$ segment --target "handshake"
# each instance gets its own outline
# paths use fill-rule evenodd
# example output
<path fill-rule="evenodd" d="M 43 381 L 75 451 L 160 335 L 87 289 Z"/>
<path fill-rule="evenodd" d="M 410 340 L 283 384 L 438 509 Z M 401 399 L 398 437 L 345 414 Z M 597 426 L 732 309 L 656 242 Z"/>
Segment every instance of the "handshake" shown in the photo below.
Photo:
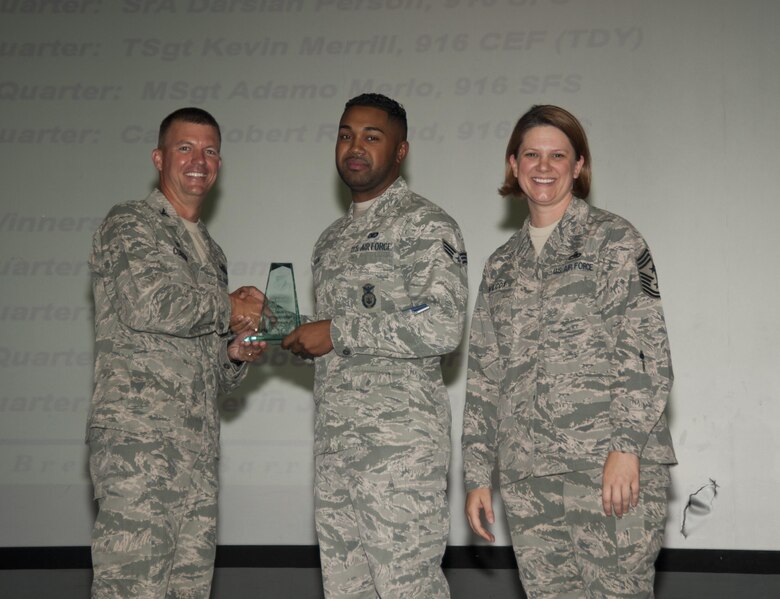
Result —
<path fill-rule="evenodd" d="M 237 334 L 249 330 L 256 332 L 259 326 L 265 303 L 265 295 L 255 287 L 251 286 L 243 286 L 229 294 L 231 306 L 230 329 Z"/>
<path fill-rule="evenodd" d="M 246 341 L 244 340 L 258 330 L 265 306 L 265 295 L 254 286 L 243 286 L 229 294 L 231 312 L 229 325 L 231 330 L 238 336 L 228 345 L 228 354 L 231 360 L 238 362 L 253 362 L 260 356 L 267 347 L 266 341 Z"/>
<path fill-rule="evenodd" d="M 229 295 L 231 303 L 230 329 L 238 335 L 228 348 L 229 356 L 235 361 L 251 362 L 257 359 L 267 347 L 266 341 L 247 341 L 246 339 L 258 330 L 263 315 L 273 318 L 266 304 L 265 295 L 253 286 L 245 286 L 237 289 Z M 299 325 L 282 340 L 281 347 L 301 357 L 310 358 L 325 355 L 334 349 L 330 335 L 330 320 L 322 320 Z"/>

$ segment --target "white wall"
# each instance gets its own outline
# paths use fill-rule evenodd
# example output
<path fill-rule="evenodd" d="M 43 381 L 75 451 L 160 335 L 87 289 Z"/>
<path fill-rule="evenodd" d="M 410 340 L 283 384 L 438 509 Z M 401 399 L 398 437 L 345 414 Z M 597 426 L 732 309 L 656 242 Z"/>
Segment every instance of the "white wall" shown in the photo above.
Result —
<path fill-rule="evenodd" d="M 414 189 L 445 207 L 462 225 L 470 256 L 470 283 L 476 290 L 485 258 L 519 226 L 522 213 L 497 196 L 504 149 L 513 121 L 534 103 L 556 103 L 569 109 L 586 124 L 594 158 L 593 203 L 629 218 L 649 240 L 658 269 L 677 375 L 669 414 L 680 463 L 675 469 L 666 547 L 780 550 L 777 524 L 769 525 L 780 488 L 777 348 L 780 320 L 774 308 L 778 294 L 776 225 L 780 212 L 776 199 L 780 39 L 780 4 L 771 0 L 309 0 L 282 2 L 257 0 L 0 0 L 0 249 L 0 546 L 88 544 L 92 513 L 83 434 L 91 386 L 92 338 L 87 258 L 92 231 L 113 203 L 143 197 L 156 180 L 150 157 L 160 119 L 175 108 L 195 104 L 212 111 L 223 126 L 224 166 L 208 226 L 230 258 L 231 284 L 264 284 L 269 261 L 293 261 L 304 311 L 312 309 L 309 253 L 319 231 L 344 211 L 346 196 L 333 167 L 334 130 L 346 99 L 363 91 L 383 91 L 406 105 L 412 131 L 406 174 Z M 254 370 L 250 381 L 224 405 L 221 544 L 312 544 L 311 369 L 278 354 Z M 711 478 L 720 486 L 710 514 L 689 520 L 690 536 L 680 535 L 681 513 L 688 496 Z M 451 483 L 452 544 L 471 544 L 462 515 L 462 483 L 456 434 Z M 461 353 L 448 366 L 455 432 L 460 431 L 465 371 Z M 497 542 L 510 543 L 502 527 Z"/>

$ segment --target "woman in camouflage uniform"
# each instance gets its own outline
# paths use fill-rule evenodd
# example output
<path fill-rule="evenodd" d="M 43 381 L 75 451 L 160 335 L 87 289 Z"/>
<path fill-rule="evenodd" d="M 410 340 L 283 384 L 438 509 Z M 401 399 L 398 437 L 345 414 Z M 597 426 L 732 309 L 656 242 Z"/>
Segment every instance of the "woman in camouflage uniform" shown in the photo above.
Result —
<path fill-rule="evenodd" d="M 653 597 L 654 561 L 661 547 L 669 483 L 668 465 L 676 462 L 664 412 L 673 379 L 668 342 L 655 270 L 648 247 L 638 231 L 623 218 L 586 204 L 590 183 L 590 155 L 583 127 L 572 114 L 556 106 L 533 106 L 517 123 L 506 150 L 506 177 L 499 194 L 526 199 L 530 215 L 523 227 L 493 254 L 486 264 L 472 321 L 463 441 L 468 519 L 473 532 L 493 543 L 494 537 L 481 521 L 482 512 L 492 524 L 491 474 L 497 462 L 501 492 L 523 585 L 529 598 Z"/>

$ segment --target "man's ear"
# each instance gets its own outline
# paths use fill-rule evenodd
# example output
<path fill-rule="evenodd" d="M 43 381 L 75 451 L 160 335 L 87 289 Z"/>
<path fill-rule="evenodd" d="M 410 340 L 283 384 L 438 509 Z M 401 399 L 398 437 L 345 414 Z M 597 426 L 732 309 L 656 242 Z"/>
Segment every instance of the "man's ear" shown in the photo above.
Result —
<path fill-rule="evenodd" d="M 158 172 L 162 172 L 162 163 L 163 161 L 162 156 L 162 152 L 159 148 L 155 148 L 152 152 L 152 160 L 155 167 Z"/>
<path fill-rule="evenodd" d="M 408 141 L 404 140 L 399 144 L 396 155 L 396 163 L 401 164 L 407 155 L 409 147 Z"/>

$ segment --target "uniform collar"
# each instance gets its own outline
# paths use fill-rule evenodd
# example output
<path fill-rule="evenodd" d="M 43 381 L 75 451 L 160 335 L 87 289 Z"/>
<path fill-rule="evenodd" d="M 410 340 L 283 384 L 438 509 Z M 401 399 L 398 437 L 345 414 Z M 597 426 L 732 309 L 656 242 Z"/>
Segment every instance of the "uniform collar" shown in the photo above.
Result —
<path fill-rule="evenodd" d="M 364 213 L 360 217 L 361 222 L 374 216 L 380 216 L 384 214 L 397 204 L 398 200 L 406 196 L 408 189 L 407 183 L 403 177 L 399 176 L 383 193 L 376 197 L 374 204 Z M 351 208 L 345 216 L 348 222 L 352 222 L 353 218 Z"/>
<path fill-rule="evenodd" d="M 160 221 L 163 226 L 170 228 L 176 231 L 178 238 L 189 237 L 186 233 L 186 229 L 181 221 L 180 217 L 173 206 L 162 192 L 158 189 L 154 189 L 151 194 L 147 197 L 146 201 L 155 213 L 159 215 Z"/>
<path fill-rule="evenodd" d="M 544 262 L 555 259 L 559 254 L 564 253 L 568 256 L 582 245 L 582 238 L 590 211 L 590 206 L 584 201 L 574 196 L 558 224 L 549 237 L 538 259 Z M 535 253 L 529 234 L 530 216 L 525 221 L 522 229 L 518 232 L 517 251 L 523 257 L 528 259 L 530 254 L 531 259 L 536 260 Z"/>
<path fill-rule="evenodd" d="M 158 189 L 154 189 L 150 195 L 146 198 L 146 202 L 159 217 L 161 224 L 174 232 L 176 237 L 184 247 L 184 251 L 189 255 L 194 255 L 196 251 L 191 240 L 191 238 L 180 217 L 173 206 L 163 193 Z M 206 227 L 202 220 L 199 220 L 198 226 L 206 241 L 209 254 L 209 263 L 217 261 L 218 255 L 215 250 L 214 243 L 208 232 Z M 211 264 L 205 266 L 211 270 Z"/>

